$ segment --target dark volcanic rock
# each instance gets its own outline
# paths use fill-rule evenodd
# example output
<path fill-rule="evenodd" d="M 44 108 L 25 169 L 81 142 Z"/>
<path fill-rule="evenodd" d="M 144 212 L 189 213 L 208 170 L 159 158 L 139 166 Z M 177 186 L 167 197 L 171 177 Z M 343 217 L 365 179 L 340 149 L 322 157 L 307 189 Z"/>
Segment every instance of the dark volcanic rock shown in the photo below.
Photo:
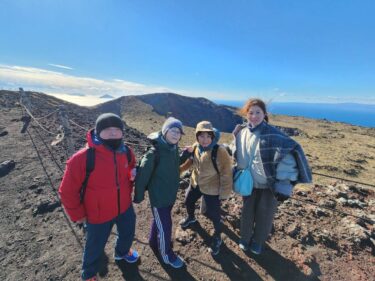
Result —
<path fill-rule="evenodd" d="M 5 161 L 1 163 L 0 164 L 0 177 L 2 177 L 6 175 L 12 170 L 15 168 L 15 162 L 12 160 L 8 160 L 6 161 Z"/>
<path fill-rule="evenodd" d="M 8 131 L 5 130 L 1 131 L 0 129 L 0 137 L 2 137 L 8 135 Z"/>
<path fill-rule="evenodd" d="M 355 169 L 351 168 L 352 169 L 344 169 L 343 172 L 348 175 L 351 176 L 357 177 L 359 174 L 361 172 Z"/>
<path fill-rule="evenodd" d="M 47 213 L 52 212 L 57 208 L 62 205 L 59 203 L 61 202 L 41 202 L 33 211 L 33 216 L 40 215 Z"/>
<path fill-rule="evenodd" d="M 303 134 L 302 130 L 301 130 L 297 128 L 284 127 L 278 126 L 274 126 L 276 127 L 283 132 L 289 136 L 296 136 L 303 135 Z"/>
<path fill-rule="evenodd" d="M 327 217 L 329 216 L 329 212 L 326 211 L 326 210 L 319 208 L 317 208 L 315 212 L 316 216 L 319 217 L 323 217 L 321 216 Z"/>

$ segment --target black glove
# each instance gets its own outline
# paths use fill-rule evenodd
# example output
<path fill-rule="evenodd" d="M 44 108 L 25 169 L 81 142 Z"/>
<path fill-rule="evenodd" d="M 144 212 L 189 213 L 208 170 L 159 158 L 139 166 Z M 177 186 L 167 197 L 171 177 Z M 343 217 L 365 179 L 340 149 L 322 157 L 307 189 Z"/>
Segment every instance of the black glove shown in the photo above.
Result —
<path fill-rule="evenodd" d="M 293 186 L 289 180 L 283 180 L 281 181 L 277 181 L 274 186 L 274 188 L 275 198 L 280 202 L 282 202 L 286 200 L 291 197 Z"/>
<path fill-rule="evenodd" d="M 278 200 L 276 201 L 283 202 L 288 199 L 291 198 L 287 195 L 279 193 L 275 193 L 275 198 Z"/>
<path fill-rule="evenodd" d="M 144 200 L 138 200 L 134 198 L 133 201 L 133 203 L 138 204 L 142 202 Z"/>
<path fill-rule="evenodd" d="M 133 203 L 137 204 L 141 203 L 144 199 L 144 196 L 138 196 L 141 194 L 134 194 L 133 201 Z"/>

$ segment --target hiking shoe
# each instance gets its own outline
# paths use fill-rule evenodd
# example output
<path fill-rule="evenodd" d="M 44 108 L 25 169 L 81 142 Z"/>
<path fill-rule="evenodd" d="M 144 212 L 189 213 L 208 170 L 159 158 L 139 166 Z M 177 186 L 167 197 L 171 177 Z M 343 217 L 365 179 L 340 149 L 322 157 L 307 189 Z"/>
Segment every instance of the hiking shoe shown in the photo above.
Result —
<path fill-rule="evenodd" d="M 212 255 L 216 255 L 219 254 L 220 250 L 220 247 L 222 243 L 222 240 L 220 236 L 214 236 L 212 242 L 210 246 L 211 253 Z"/>
<path fill-rule="evenodd" d="M 184 260 L 180 257 L 176 255 L 176 259 L 175 257 L 174 261 L 170 261 L 170 259 L 167 260 L 169 261 L 164 263 L 171 265 L 172 267 L 177 269 L 183 267 L 184 265 Z"/>
<path fill-rule="evenodd" d="M 119 256 L 115 254 L 114 258 L 116 261 L 123 260 L 124 260 L 129 263 L 134 263 L 138 261 L 139 257 L 139 255 L 137 251 L 132 249 L 130 249 L 128 253 L 123 256 Z"/>
<path fill-rule="evenodd" d="M 184 219 L 180 222 L 180 226 L 183 228 L 187 228 L 190 225 L 196 222 L 197 221 L 195 217 L 188 217 Z"/>
<path fill-rule="evenodd" d="M 250 247 L 250 251 L 255 254 L 258 255 L 260 255 L 261 254 L 263 249 L 262 250 L 262 245 L 257 243 L 258 242 L 252 241 Z"/>
<path fill-rule="evenodd" d="M 248 251 L 249 247 L 247 243 L 245 241 L 241 240 L 239 242 L 239 248 L 243 251 L 245 252 Z"/>

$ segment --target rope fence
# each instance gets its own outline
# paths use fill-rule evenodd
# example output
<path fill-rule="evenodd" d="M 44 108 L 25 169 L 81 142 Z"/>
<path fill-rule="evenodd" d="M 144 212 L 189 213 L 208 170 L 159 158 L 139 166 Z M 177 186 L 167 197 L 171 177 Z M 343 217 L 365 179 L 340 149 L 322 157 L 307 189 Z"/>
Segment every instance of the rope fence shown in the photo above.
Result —
<path fill-rule="evenodd" d="M 26 106 L 21 103 L 23 102 L 20 102 L 20 104 L 26 112 L 31 119 L 43 130 L 49 134 L 52 135 L 56 135 L 56 133 L 52 132 L 44 127 L 38 120 L 38 119 L 34 117 L 30 111 L 28 110 Z M 41 117 L 39 120 L 42 119 Z M 45 118 L 44 116 L 43 118 Z"/>
<path fill-rule="evenodd" d="M 45 119 L 53 115 L 59 111 L 59 109 L 57 109 L 53 111 L 45 116 L 37 118 L 34 119 L 37 120 L 39 120 L 37 121 L 44 119 Z"/>
<path fill-rule="evenodd" d="M 58 195 L 58 193 L 57 189 L 54 185 L 52 180 L 49 174 L 48 173 L 43 161 L 42 157 L 35 142 L 33 137 L 29 130 L 29 129 L 26 128 L 26 132 L 28 135 L 35 151 L 37 155 L 39 162 L 45 174 L 46 178 L 47 178 L 52 189 L 52 191 L 57 199 L 60 205 L 61 206 L 62 206 L 60 198 Z M 64 209 L 65 208 L 62 208 L 62 212 L 65 219 L 75 238 L 82 250 L 84 249 L 81 241 L 73 226 L 71 221 L 68 217 Z M 23 108 L 21 105 L 21 111 L 23 116 Z M 51 155 L 53 154 L 50 151 Z"/>

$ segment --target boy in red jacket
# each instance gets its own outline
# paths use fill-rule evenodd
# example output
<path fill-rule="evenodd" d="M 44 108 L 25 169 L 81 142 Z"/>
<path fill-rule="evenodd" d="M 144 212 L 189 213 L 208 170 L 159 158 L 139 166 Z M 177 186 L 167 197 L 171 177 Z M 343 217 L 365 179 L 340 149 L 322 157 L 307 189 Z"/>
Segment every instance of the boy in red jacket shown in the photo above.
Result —
<path fill-rule="evenodd" d="M 106 113 L 99 116 L 96 121 L 96 127 L 87 133 L 87 142 L 89 147 L 95 149 L 95 166 L 89 177 L 82 203 L 80 196 L 81 187 L 86 175 L 86 166 L 87 148 L 82 149 L 76 153 L 68 160 L 63 178 L 59 190 L 62 203 L 71 220 L 78 223 L 84 223 L 86 228 L 86 242 L 83 256 L 82 275 L 82 280 L 96 280 L 99 262 L 102 255 L 113 225 L 116 224 L 118 234 L 115 248 L 114 259 L 133 263 L 137 261 L 139 257 L 138 253 L 130 248 L 135 234 L 135 215 L 131 201 L 131 196 L 135 174 L 135 156 L 131 149 L 123 144 L 123 122 L 119 116 L 111 113 Z M 130 150 L 131 159 L 130 164 L 127 156 L 130 152 L 125 150 Z"/>

